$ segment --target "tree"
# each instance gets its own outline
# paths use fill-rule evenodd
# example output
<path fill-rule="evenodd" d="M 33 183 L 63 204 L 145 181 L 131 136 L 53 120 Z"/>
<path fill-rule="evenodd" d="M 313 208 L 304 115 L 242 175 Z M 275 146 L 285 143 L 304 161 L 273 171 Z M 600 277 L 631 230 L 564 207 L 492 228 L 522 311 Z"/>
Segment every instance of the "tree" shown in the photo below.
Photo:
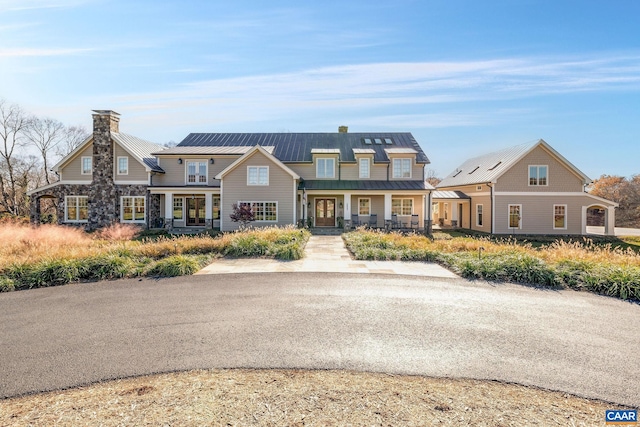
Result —
<path fill-rule="evenodd" d="M 46 184 L 51 184 L 49 166 L 49 159 L 53 150 L 61 141 L 65 131 L 65 126 L 60 122 L 54 119 L 46 118 L 32 117 L 25 128 L 25 134 L 26 138 L 32 145 L 36 147 L 41 157 L 43 164 L 43 174 Z"/>
<path fill-rule="evenodd" d="M 427 169 L 426 172 L 426 177 L 425 181 L 427 182 L 434 187 L 436 187 L 442 180 L 442 179 L 436 176 L 436 171 L 432 169 Z"/>
<path fill-rule="evenodd" d="M 640 174 L 633 176 L 629 179 L 619 176 L 603 175 L 594 181 L 590 187 L 589 192 L 594 195 L 613 201 L 619 204 L 616 215 L 616 226 L 640 227 Z"/>
<path fill-rule="evenodd" d="M 56 150 L 56 154 L 60 157 L 64 157 L 70 153 L 89 137 L 90 134 L 85 127 L 81 126 L 69 126 L 64 128 L 63 133 L 61 137 L 61 142 L 57 146 Z"/>
<path fill-rule="evenodd" d="M 18 181 L 20 177 L 16 170 L 17 164 L 17 160 L 14 152 L 16 148 L 24 145 L 24 131 L 28 124 L 28 120 L 27 116 L 19 106 L 14 104 L 8 104 L 4 99 L 0 99 L 0 206 L 7 212 L 12 215 L 19 215 L 19 197 L 20 199 Z"/>
<path fill-rule="evenodd" d="M 246 225 L 250 222 L 255 221 L 255 216 L 250 205 L 246 203 L 239 203 L 241 204 L 234 203 L 232 207 L 234 209 L 230 215 L 230 219 L 234 222 L 241 222 L 241 228 L 246 228 Z"/>

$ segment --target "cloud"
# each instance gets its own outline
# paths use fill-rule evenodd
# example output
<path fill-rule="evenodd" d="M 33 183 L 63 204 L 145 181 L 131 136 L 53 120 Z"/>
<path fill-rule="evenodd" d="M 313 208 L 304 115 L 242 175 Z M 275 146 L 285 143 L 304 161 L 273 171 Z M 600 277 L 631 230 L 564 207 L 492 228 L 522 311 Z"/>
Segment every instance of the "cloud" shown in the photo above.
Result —
<path fill-rule="evenodd" d="M 64 8 L 75 7 L 82 5 L 88 2 L 90 0 L 12 0 L 0 0 L 0 11 L 16 11 L 38 9 Z"/>
<path fill-rule="evenodd" d="M 31 57 L 54 56 L 63 56 L 74 55 L 88 52 L 94 50 L 89 48 L 0 48 L 0 58 L 19 57 Z"/>

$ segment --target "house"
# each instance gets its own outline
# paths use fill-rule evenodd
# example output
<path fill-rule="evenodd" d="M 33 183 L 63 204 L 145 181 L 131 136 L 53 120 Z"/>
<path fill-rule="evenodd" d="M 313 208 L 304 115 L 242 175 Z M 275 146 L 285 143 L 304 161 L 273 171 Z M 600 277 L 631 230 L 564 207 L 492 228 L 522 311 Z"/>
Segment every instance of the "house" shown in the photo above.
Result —
<path fill-rule="evenodd" d="M 614 234 L 615 213 L 616 203 L 585 193 L 585 187 L 593 181 L 543 140 L 538 140 L 467 160 L 438 184 L 433 196 L 434 221 L 440 225 L 465 228 L 496 234 L 525 234 L 580 235 L 587 234 L 587 212 L 592 209 L 603 209 L 605 213 L 605 234 L 610 235 Z"/>
<path fill-rule="evenodd" d="M 255 215 L 254 226 L 285 225 L 306 222 L 315 227 L 337 227 L 352 221 L 380 227 L 394 225 L 425 229 L 430 227 L 431 186 L 425 181 L 425 168 L 429 160 L 411 133 L 349 133 L 345 126 L 335 133 L 197 133 L 188 135 L 177 147 L 165 148 L 119 132 L 119 115 L 113 111 L 97 110 L 93 116 L 94 128 L 92 136 L 55 166 L 60 178 L 59 182 L 31 191 L 32 221 L 38 222 L 40 200 L 45 197 L 57 199 L 59 223 L 84 225 L 91 230 L 115 222 L 141 223 L 150 227 L 234 230 L 240 226 L 229 218 L 234 204 L 249 204 Z"/>

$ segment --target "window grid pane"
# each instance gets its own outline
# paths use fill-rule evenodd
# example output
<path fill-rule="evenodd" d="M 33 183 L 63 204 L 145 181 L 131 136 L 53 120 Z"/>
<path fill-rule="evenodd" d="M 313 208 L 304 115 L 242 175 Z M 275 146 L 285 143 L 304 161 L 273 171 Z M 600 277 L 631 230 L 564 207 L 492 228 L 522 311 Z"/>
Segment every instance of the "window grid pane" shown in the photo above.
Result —
<path fill-rule="evenodd" d="M 220 196 L 214 196 L 213 199 L 213 219 L 220 219 Z"/>
<path fill-rule="evenodd" d="M 173 218 L 178 220 L 182 220 L 183 218 L 183 198 L 174 198 L 173 201 Z"/>
<path fill-rule="evenodd" d="M 127 174 L 128 172 L 128 158 L 124 157 L 118 159 L 118 173 L 121 174 Z"/>
<path fill-rule="evenodd" d="M 359 215 L 361 215 L 365 216 L 370 215 L 370 199 L 359 199 Z"/>
<path fill-rule="evenodd" d="M 359 176 L 361 178 L 369 178 L 370 176 L 370 160 L 368 159 L 360 159 L 359 167 L 360 165 Z"/>

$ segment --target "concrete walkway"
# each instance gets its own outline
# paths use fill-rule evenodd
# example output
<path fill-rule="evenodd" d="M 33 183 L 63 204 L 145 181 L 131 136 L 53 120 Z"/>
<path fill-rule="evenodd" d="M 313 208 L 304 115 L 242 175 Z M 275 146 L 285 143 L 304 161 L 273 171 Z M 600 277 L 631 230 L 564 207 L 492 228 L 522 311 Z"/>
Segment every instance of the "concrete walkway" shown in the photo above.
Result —
<path fill-rule="evenodd" d="M 305 256 L 302 260 L 290 261 L 284 261 L 269 259 L 242 258 L 236 259 L 219 259 L 195 274 L 261 273 L 268 272 L 329 272 L 352 273 L 410 275 L 443 278 L 459 278 L 455 274 L 435 263 L 423 262 L 391 261 L 365 261 L 353 260 L 343 241 L 340 236 L 312 236 L 305 247 Z"/>

